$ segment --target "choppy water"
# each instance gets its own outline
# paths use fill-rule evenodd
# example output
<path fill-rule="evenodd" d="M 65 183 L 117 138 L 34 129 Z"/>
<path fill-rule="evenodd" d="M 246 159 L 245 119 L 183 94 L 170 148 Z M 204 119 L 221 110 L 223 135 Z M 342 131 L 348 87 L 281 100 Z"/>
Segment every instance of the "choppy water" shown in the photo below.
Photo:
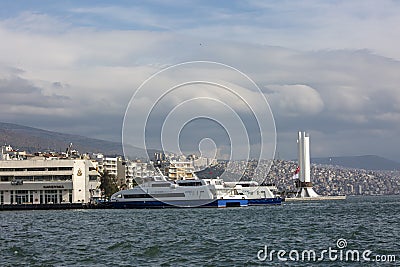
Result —
<path fill-rule="evenodd" d="M 113 210 L 26 211 L 10 211 L 0 212 L 0 266 L 240 266 L 278 266 L 282 265 L 299 266 L 400 266 L 400 196 L 383 196 L 381 197 L 351 197 L 344 201 L 332 201 L 301 203 L 286 203 L 280 206 L 214 209 Z M 330 260 L 327 255 L 322 262 L 304 261 L 279 261 L 275 253 L 273 261 L 260 261 L 256 254 L 267 245 L 269 250 L 299 250 L 314 250 L 318 252 L 329 247 L 336 248 L 336 241 L 340 238 L 347 240 L 347 247 L 343 249 L 371 250 L 373 255 L 396 255 L 396 263 L 379 263 Z"/>

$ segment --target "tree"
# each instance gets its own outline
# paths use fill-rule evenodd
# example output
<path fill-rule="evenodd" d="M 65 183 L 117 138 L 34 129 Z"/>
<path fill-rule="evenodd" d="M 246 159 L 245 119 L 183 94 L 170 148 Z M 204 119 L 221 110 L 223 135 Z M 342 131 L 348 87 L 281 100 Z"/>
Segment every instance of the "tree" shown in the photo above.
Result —
<path fill-rule="evenodd" d="M 118 187 L 117 185 L 115 176 L 110 174 L 109 173 L 108 171 L 104 171 L 101 176 L 100 179 L 101 184 L 100 185 L 100 189 L 104 192 L 104 196 L 107 198 L 111 197 L 111 195 L 118 191 Z"/>

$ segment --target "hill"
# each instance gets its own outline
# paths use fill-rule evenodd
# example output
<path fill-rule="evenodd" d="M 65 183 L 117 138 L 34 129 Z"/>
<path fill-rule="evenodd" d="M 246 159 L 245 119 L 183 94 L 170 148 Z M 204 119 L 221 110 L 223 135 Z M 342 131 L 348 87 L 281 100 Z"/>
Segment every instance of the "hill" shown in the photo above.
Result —
<path fill-rule="evenodd" d="M 321 164 L 333 165 L 340 166 L 348 168 L 362 169 L 371 170 L 400 170 L 400 163 L 398 162 L 374 155 L 363 155 L 361 156 L 350 156 L 334 157 L 316 158 L 312 158 L 311 161 L 312 163 Z"/>
<path fill-rule="evenodd" d="M 100 152 L 109 155 L 122 155 L 122 147 L 121 143 L 102 140 L 76 135 L 54 132 L 31 127 L 8 123 L 4 123 L 0 122 L 0 144 L 8 144 L 20 150 L 25 150 L 29 152 L 46 151 L 64 151 L 70 143 L 73 143 L 73 149 L 76 149 L 82 153 L 93 152 Z"/>
<path fill-rule="evenodd" d="M 0 144 L 9 144 L 16 148 L 30 152 L 45 151 L 64 151 L 70 143 L 73 143 L 73 148 L 83 153 L 95 153 L 99 152 L 108 155 L 123 155 L 121 143 L 108 141 L 77 135 L 56 132 L 9 123 L 4 123 L 0 122 Z M 314 163 L 340 166 L 350 168 L 373 170 L 400 170 L 400 163 L 398 162 L 374 155 L 365 155 L 363 156 L 350 156 L 336 157 L 312 158 L 311 162 Z M 133 155 L 128 155 L 132 158 L 145 158 L 144 150 L 136 148 L 131 149 Z M 157 150 L 151 149 L 148 154 L 151 155 Z"/>

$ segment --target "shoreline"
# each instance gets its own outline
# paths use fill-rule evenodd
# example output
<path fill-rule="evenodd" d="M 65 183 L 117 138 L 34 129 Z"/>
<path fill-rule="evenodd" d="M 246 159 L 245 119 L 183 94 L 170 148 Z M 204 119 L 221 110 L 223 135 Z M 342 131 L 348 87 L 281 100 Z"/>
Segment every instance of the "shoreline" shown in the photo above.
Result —
<path fill-rule="evenodd" d="M 309 201 L 332 200 L 346 200 L 347 198 L 347 196 L 319 196 L 317 197 L 296 197 L 286 198 L 282 201 L 288 202 L 301 201 Z"/>

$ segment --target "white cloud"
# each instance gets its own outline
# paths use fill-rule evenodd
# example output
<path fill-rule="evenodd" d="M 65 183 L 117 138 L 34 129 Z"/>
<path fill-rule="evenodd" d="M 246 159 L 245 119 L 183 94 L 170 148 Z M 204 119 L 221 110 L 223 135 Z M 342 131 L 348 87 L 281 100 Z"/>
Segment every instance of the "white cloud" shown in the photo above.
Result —
<path fill-rule="evenodd" d="M 273 92 L 267 94 L 268 100 L 272 107 L 273 111 L 289 116 L 302 116 L 315 115 L 322 111 L 324 107 L 324 103 L 319 94 L 316 90 L 309 86 L 305 85 L 296 84 L 294 85 L 268 85 L 267 88 Z"/>
<path fill-rule="evenodd" d="M 185 27 L 180 23 L 186 19 L 192 21 L 189 17 L 167 20 L 165 27 L 175 31 L 163 31 L 103 29 L 77 27 L 49 15 L 25 12 L 16 18 L 0 21 L 0 38 L 2 42 L 0 53 L 0 104 L 7 112 L 2 112 L 2 120 L 75 133 L 118 139 L 123 115 L 127 104 L 133 92 L 145 79 L 165 66 L 189 60 L 211 60 L 229 64 L 245 72 L 262 88 L 271 105 L 276 117 L 281 142 L 287 142 L 300 127 L 322 134 L 317 140 L 328 139 L 319 153 L 326 153 L 334 147 L 337 152 L 340 148 L 340 140 L 325 132 L 337 133 L 340 138 L 352 138 L 358 132 L 372 133 L 378 129 L 387 131 L 386 136 L 395 136 L 400 130 L 392 125 L 399 122 L 400 100 L 400 62 L 380 55 L 381 54 L 400 58 L 397 47 L 399 36 L 394 29 L 399 17 L 391 4 L 384 2 L 383 6 L 392 7 L 390 11 L 380 7 L 363 9 L 359 12 L 352 13 L 356 8 L 350 3 L 329 10 L 330 4 L 321 4 L 312 10 L 324 11 L 308 19 L 305 15 L 290 20 L 291 24 L 312 25 L 304 29 L 268 24 L 261 27 L 265 21 L 271 22 L 267 11 L 264 16 L 253 18 L 258 24 L 252 25 L 251 12 L 240 14 L 240 21 L 235 25 L 235 15 L 225 10 L 213 10 L 212 20 L 200 25 L 191 24 Z M 235 107 L 243 107 L 242 103 L 218 90 L 212 97 L 227 101 Z M 255 102 L 259 96 L 253 89 L 241 85 L 240 95 Z M 382 147 L 381 154 L 395 154 L 393 146 L 388 145 L 391 140 L 381 140 Z M 160 22 L 152 16 L 149 21 L 139 16 L 133 19 L 156 28 Z M 182 93 L 171 99 L 171 104 L 178 104 L 188 96 Z M 101 9 L 88 10 L 80 9 L 79 12 L 96 12 L 108 17 L 107 12 Z M 233 84 L 239 80 L 234 74 L 222 77 Z M 207 69 L 200 69 L 197 74 L 220 75 Z M 287 155 L 296 150 L 294 146 L 285 148 Z M 283 6 L 281 12 L 291 11 L 293 7 Z M 221 25 L 216 24 L 220 12 L 223 17 Z M 169 77 L 168 82 L 178 81 L 180 77 Z M 122 9 L 113 9 L 116 18 Z M 374 137 L 370 139 L 366 137 L 358 141 L 370 142 Z M 277 44 L 281 46 L 260 45 L 260 43 Z M 364 19 L 363 14 L 376 14 Z M 129 17 L 121 16 L 122 20 L 129 21 Z M 299 4 L 302 10 L 308 8 Z M 356 50 L 337 48 L 358 48 Z M 25 96 L 16 92 L 26 92 Z"/>

